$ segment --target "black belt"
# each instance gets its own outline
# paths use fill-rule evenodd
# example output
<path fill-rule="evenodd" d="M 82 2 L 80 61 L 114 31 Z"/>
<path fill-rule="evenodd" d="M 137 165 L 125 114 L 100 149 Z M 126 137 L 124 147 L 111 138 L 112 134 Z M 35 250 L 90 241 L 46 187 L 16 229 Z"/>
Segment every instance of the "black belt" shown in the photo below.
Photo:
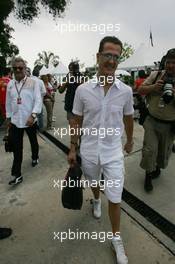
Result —
<path fill-rule="evenodd" d="M 167 124 L 171 124 L 175 122 L 175 120 L 170 121 L 166 120 L 162 120 L 157 118 L 153 116 L 149 113 L 150 118 L 151 117 L 158 122 Z"/>

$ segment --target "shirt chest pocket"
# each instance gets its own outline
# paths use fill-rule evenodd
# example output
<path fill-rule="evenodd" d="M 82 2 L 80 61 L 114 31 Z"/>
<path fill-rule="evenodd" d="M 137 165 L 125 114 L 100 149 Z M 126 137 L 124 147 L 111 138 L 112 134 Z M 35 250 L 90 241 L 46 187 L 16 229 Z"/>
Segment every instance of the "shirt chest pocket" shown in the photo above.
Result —
<path fill-rule="evenodd" d="M 109 122 L 108 126 L 112 127 L 113 128 L 120 128 L 122 127 L 123 113 L 123 108 L 124 107 L 120 106 L 111 105 L 110 108 L 110 110 L 108 118 Z"/>

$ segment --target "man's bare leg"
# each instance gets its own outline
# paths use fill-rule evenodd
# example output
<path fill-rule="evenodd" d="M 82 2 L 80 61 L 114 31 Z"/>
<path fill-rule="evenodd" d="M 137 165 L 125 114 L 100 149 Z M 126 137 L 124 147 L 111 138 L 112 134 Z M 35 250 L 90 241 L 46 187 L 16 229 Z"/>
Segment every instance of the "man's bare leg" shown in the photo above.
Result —
<path fill-rule="evenodd" d="M 112 241 L 112 245 L 113 249 L 115 252 L 117 260 L 117 263 L 123 263 L 128 264 L 128 259 L 125 253 L 125 252 L 121 236 L 120 235 L 120 203 L 113 203 L 109 201 L 109 216 L 111 223 L 113 235 Z"/>
<path fill-rule="evenodd" d="M 113 235 L 115 235 L 116 232 L 120 232 L 120 203 L 112 203 L 110 200 L 109 202 L 108 208 L 109 212 L 109 216 L 111 223 Z"/>
<path fill-rule="evenodd" d="M 99 186 L 97 187 L 91 187 L 91 189 L 93 193 L 95 199 L 98 200 L 100 197 L 100 187 Z"/>

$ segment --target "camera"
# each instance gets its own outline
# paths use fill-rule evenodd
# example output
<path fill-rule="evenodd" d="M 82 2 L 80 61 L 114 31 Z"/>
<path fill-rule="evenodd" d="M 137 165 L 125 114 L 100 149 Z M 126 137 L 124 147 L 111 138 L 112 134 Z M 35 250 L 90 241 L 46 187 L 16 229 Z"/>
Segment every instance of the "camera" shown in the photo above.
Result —
<path fill-rule="evenodd" d="M 163 91 L 162 97 L 165 103 L 165 104 L 169 104 L 171 102 L 174 97 L 173 89 L 174 85 L 174 77 L 172 75 L 168 74 L 166 74 L 164 78 L 164 82 Z"/>

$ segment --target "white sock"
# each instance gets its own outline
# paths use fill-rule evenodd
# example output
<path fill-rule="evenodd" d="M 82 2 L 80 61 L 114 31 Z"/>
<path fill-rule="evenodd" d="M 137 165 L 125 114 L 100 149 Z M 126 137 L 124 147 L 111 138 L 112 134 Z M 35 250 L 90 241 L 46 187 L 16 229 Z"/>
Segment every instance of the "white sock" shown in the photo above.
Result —
<path fill-rule="evenodd" d="M 120 232 L 116 232 L 115 235 L 114 234 L 112 240 L 117 240 L 121 239 Z"/>
<path fill-rule="evenodd" d="M 94 197 L 94 201 L 96 202 L 100 202 L 101 201 L 100 197 L 99 199 L 95 199 Z"/>

